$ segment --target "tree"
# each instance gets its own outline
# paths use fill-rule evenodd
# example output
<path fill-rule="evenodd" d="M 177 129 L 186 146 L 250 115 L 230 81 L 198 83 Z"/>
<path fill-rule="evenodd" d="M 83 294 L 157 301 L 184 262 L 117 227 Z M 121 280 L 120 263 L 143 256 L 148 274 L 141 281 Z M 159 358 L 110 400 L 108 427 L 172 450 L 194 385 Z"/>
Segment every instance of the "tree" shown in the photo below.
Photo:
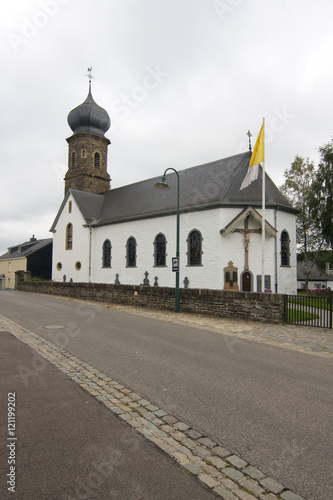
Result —
<path fill-rule="evenodd" d="M 285 170 L 284 174 L 285 180 L 284 184 L 280 188 L 283 194 L 298 212 L 296 216 L 296 240 L 300 256 L 299 260 L 304 261 L 304 270 L 306 278 L 305 287 L 306 291 L 308 288 L 309 275 L 312 267 L 309 263 L 310 254 L 320 249 L 322 238 L 318 238 L 317 228 L 310 211 L 310 199 L 312 199 L 312 185 L 315 179 L 315 167 L 308 157 L 305 161 L 304 157 L 296 156 L 294 161 L 289 168 Z"/>
<path fill-rule="evenodd" d="M 329 143 L 319 148 L 321 157 L 312 187 L 312 192 L 309 201 L 310 213 L 316 225 L 317 232 L 321 234 L 326 247 L 333 250 L 333 173 L 333 139 Z"/>
<path fill-rule="evenodd" d="M 315 168 L 313 163 L 309 159 L 305 159 L 297 155 L 290 168 L 285 170 L 284 174 L 285 180 L 284 184 L 280 188 L 283 194 L 298 211 L 296 218 L 296 239 L 299 251 L 305 254 L 318 248 L 318 244 L 316 226 L 310 212 L 309 204 L 312 194 L 312 184 L 315 178 Z"/>

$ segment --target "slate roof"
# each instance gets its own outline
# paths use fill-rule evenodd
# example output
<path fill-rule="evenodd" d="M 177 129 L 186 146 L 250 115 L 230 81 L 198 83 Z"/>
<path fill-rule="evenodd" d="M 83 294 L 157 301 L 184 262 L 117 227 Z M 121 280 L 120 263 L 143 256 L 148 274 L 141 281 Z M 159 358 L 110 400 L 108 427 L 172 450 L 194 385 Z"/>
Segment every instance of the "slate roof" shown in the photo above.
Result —
<path fill-rule="evenodd" d="M 261 196 L 262 172 L 260 167 L 258 179 L 240 192 L 239 190 L 247 171 L 251 156 L 250 151 L 205 164 L 179 171 L 180 191 L 180 211 L 184 212 L 222 207 L 236 207 L 243 208 L 249 205 L 260 208 L 262 203 Z M 139 219 L 160 216 L 175 213 L 177 206 L 177 174 L 169 170 L 166 175 L 170 189 L 165 191 L 154 188 L 154 184 L 161 180 L 161 176 L 145 180 L 108 191 L 101 194 L 94 194 L 73 190 L 69 190 L 50 231 L 54 231 L 57 221 L 70 193 L 73 195 L 87 223 L 98 226 Z M 292 213 L 297 212 L 283 196 L 273 182 L 266 173 L 266 207 L 277 207 Z"/>
<path fill-rule="evenodd" d="M 100 137 L 104 137 L 105 132 L 109 129 L 111 124 L 109 115 L 106 110 L 98 105 L 94 100 L 91 93 L 91 86 L 89 82 L 89 92 L 85 101 L 70 112 L 68 116 L 68 123 L 73 132 L 73 135 L 84 133 L 95 135 Z"/>
<path fill-rule="evenodd" d="M 55 219 L 49 231 L 54 233 L 56 225 L 64 207 L 65 206 L 70 195 L 72 194 L 87 224 L 91 224 L 95 220 L 98 215 L 103 202 L 104 194 L 96 194 L 80 191 L 69 189 L 62 203 Z"/>
<path fill-rule="evenodd" d="M 8 252 L 0 256 L 0 260 L 8 260 L 18 258 L 26 257 L 46 246 L 52 244 L 53 240 L 52 238 L 47 238 L 49 239 L 44 239 L 32 241 L 31 240 L 14 246 L 8 248 Z"/>
<path fill-rule="evenodd" d="M 246 174 L 251 156 L 250 151 L 220 160 L 179 171 L 180 193 L 180 210 L 184 212 L 226 206 L 244 207 L 250 205 L 256 207 L 261 207 L 261 187 L 262 173 L 260 168 L 258 180 L 243 190 L 238 191 Z M 170 190 L 163 191 L 155 188 L 154 184 L 161 180 L 161 176 L 111 190 L 105 194 L 102 206 L 94 225 L 100 225 L 141 218 L 164 215 L 175 212 L 177 201 L 177 175 L 171 171 L 166 174 Z M 266 173 L 266 207 L 278 207 L 287 211 L 296 212 L 280 192 Z"/>

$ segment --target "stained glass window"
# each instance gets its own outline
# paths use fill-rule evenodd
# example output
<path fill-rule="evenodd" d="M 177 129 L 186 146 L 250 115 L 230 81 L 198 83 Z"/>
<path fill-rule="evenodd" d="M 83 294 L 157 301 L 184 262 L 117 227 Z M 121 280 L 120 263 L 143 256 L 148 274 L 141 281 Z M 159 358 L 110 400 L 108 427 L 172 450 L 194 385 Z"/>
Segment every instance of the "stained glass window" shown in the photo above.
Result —
<path fill-rule="evenodd" d="M 130 267 L 136 267 L 136 241 L 134 237 L 130 237 L 127 242 L 127 266 Z"/>
<path fill-rule="evenodd" d="M 189 265 L 193 266 L 200 265 L 201 265 L 201 257 L 202 253 L 201 244 L 202 240 L 200 232 L 196 230 L 195 230 L 190 233 L 189 238 L 189 250 L 188 254 L 189 260 Z"/>
<path fill-rule="evenodd" d="M 107 268 L 111 267 L 111 244 L 110 240 L 105 240 L 103 244 L 103 267 Z"/>
<path fill-rule="evenodd" d="M 155 239 L 155 266 L 165 266 L 166 264 L 166 239 L 164 235 L 162 234 L 158 234 Z"/>
<path fill-rule="evenodd" d="M 290 264 L 289 257 L 290 253 L 289 244 L 289 236 L 287 232 L 283 231 L 281 235 L 281 266 L 289 266 Z"/>
<path fill-rule="evenodd" d="M 69 223 L 66 228 L 66 242 L 65 246 L 66 250 L 72 250 L 72 245 L 73 231 L 73 227 L 71 223 Z"/>

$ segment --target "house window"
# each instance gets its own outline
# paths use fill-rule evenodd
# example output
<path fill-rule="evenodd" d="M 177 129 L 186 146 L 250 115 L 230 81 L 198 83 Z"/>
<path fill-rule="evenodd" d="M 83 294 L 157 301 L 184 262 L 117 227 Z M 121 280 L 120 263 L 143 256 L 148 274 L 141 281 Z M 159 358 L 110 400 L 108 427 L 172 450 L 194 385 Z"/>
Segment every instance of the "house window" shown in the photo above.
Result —
<path fill-rule="evenodd" d="M 105 240 L 103 244 L 102 261 L 102 267 L 105 268 L 110 268 L 111 266 L 111 243 L 109 239 Z"/>
<path fill-rule="evenodd" d="M 68 250 L 72 250 L 73 229 L 73 227 L 71 223 L 69 223 L 66 228 L 66 240 L 65 249 Z"/>
<path fill-rule="evenodd" d="M 282 231 L 281 238 L 281 266 L 290 266 L 290 240 L 287 231 Z"/>
<path fill-rule="evenodd" d="M 76 153 L 74 152 L 72 152 L 71 163 L 72 163 L 72 167 L 75 167 L 76 163 Z"/>
<path fill-rule="evenodd" d="M 202 265 L 202 237 L 201 233 L 197 230 L 193 230 L 189 235 L 187 242 L 188 242 L 188 265 L 191 266 L 197 266 Z"/>
<path fill-rule="evenodd" d="M 94 156 L 94 167 L 99 168 L 100 166 L 100 155 L 97 151 Z"/>
<path fill-rule="evenodd" d="M 126 257 L 127 267 L 136 267 L 136 241 L 134 237 L 130 237 L 127 241 L 127 243 L 126 247 L 127 253 Z"/>
<path fill-rule="evenodd" d="M 154 246 L 154 253 L 155 259 L 154 265 L 157 266 L 166 266 L 166 239 L 164 235 L 160 233 L 155 237 Z"/>
<path fill-rule="evenodd" d="M 9 261 L 8 264 L 8 272 L 11 272 L 11 261 Z"/>
<path fill-rule="evenodd" d="M 72 201 L 69 201 L 68 206 L 68 213 L 71 213 L 72 211 Z"/>
<path fill-rule="evenodd" d="M 86 150 L 84 149 L 83 148 L 81 154 L 83 159 L 84 158 L 86 157 Z"/>
<path fill-rule="evenodd" d="M 62 263 L 60 262 L 58 262 L 56 266 L 56 269 L 59 271 L 61 271 L 62 267 Z"/>
<path fill-rule="evenodd" d="M 75 268 L 78 272 L 80 270 L 82 266 L 81 267 L 81 262 L 79 261 L 78 260 L 75 264 Z"/>

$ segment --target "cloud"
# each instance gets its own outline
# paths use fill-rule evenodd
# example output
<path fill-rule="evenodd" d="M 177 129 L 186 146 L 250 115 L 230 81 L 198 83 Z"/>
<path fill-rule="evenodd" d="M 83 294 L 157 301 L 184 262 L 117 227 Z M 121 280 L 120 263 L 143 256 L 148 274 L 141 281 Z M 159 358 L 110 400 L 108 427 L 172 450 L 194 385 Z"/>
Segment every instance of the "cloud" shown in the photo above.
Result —
<path fill-rule="evenodd" d="M 0 55 L 2 62 L 2 92 L 0 97 L 2 113 L 0 125 L 1 149 L 0 254 L 6 252 L 6 247 L 25 240 L 31 236 L 46 237 L 62 200 L 63 192 L 62 170 L 67 164 L 67 138 L 71 133 L 66 120 L 69 111 L 84 101 L 88 91 L 87 68 L 93 66 L 93 97 L 110 113 L 112 128 L 107 134 L 111 141 L 109 149 L 109 170 L 114 187 L 161 174 L 167 166 L 182 169 L 234 154 L 247 148 L 248 140 L 246 133 L 250 128 L 254 141 L 264 116 L 271 138 L 266 149 L 268 173 L 279 186 L 283 181 L 283 173 L 297 154 L 318 160 L 317 148 L 332 137 L 330 104 L 333 75 L 331 60 L 333 40 L 331 25 L 333 7 L 330 0 L 277 1 L 185 0 L 180 1 L 133 0 L 126 2 L 118 0 L 16 0 L 2 6 Z M 157 81 L 147 77 L 150 71 L 159 71 L 168 75 Z M 124 104 L 122 96 L 130 96 L 130 104 Z"/>

